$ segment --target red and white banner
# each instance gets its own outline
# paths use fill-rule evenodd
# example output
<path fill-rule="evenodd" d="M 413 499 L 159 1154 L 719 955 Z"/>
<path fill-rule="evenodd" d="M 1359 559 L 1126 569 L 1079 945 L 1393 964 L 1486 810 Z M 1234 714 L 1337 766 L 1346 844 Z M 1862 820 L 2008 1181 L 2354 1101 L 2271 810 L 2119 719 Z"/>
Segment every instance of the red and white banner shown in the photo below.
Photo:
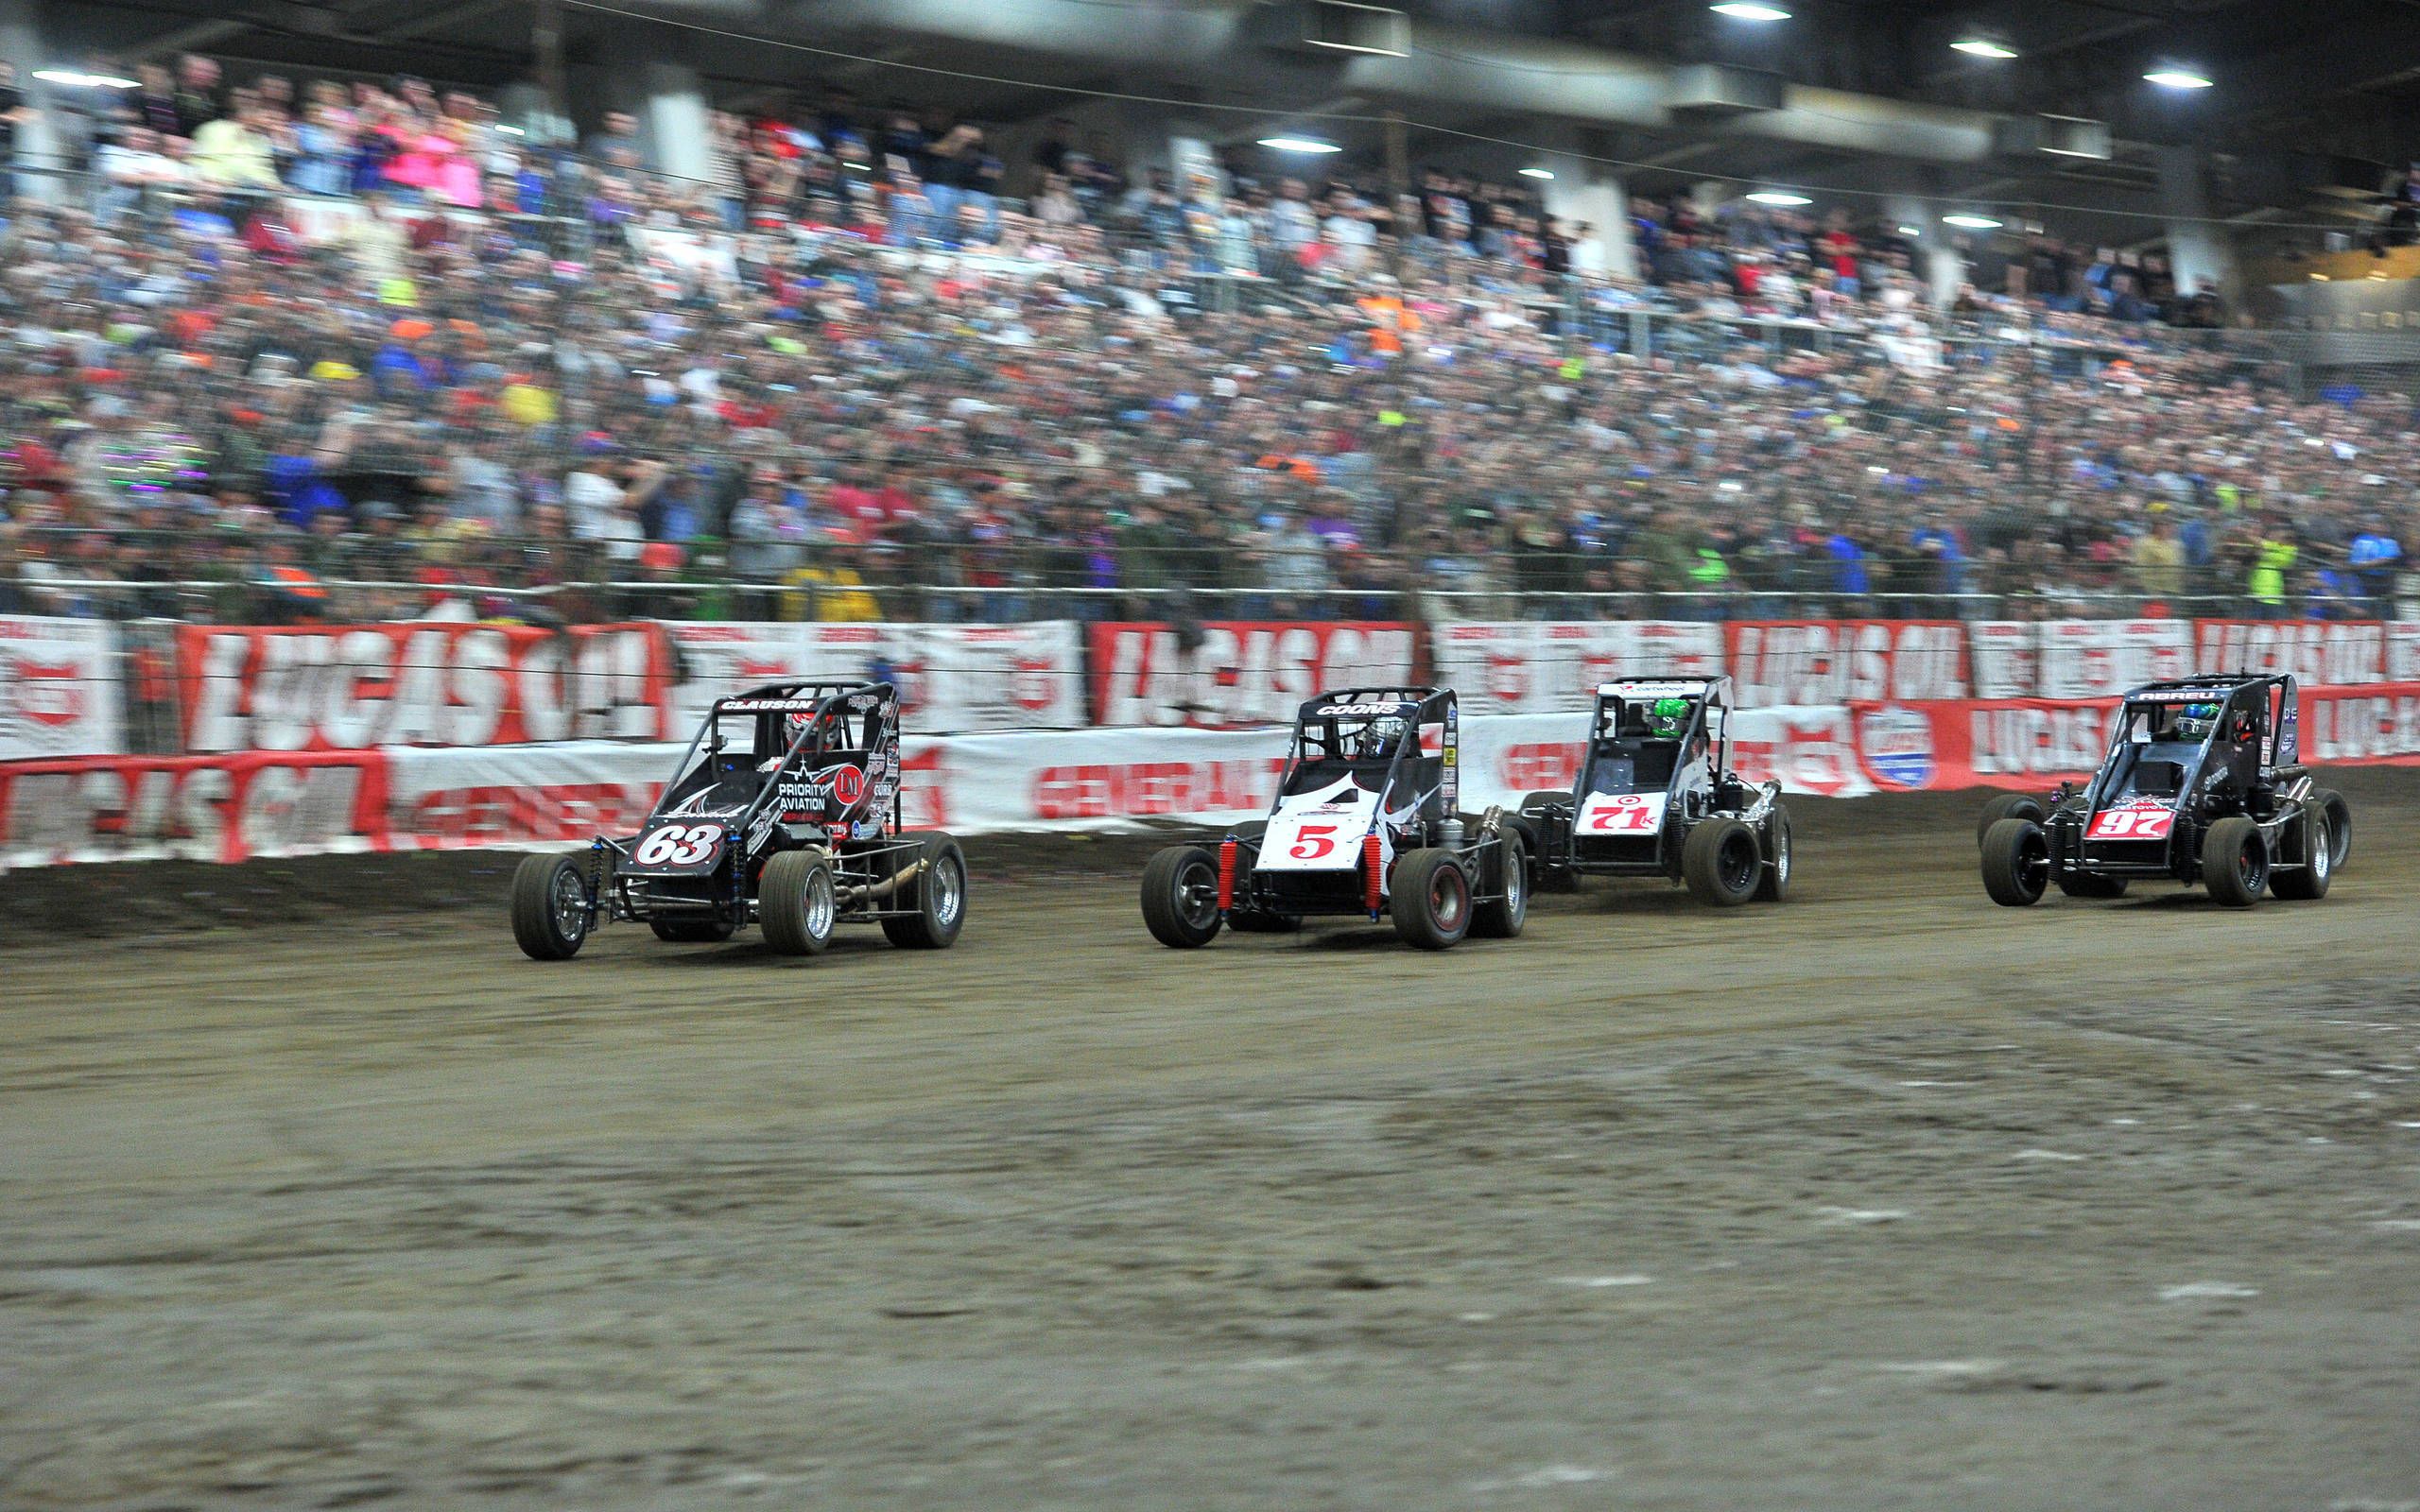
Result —
<path fill-rule="evenodd" d="M 386 755 L 372 752 L 276 754 L 245 752 L 215 757 L 95 757 L 0 765 L 0 869 L 74 862 L 175 859 L 233 863 L 262 857 L 381 850 L 387 847 Z"/>
<path fill-rule="evenodd" d="M 1300 703 L 1323 691 L 1355 687 L 1403 687 L 1418 676 L 1418 632 L 1409 625 L 1388 622 L 1207 622 L 1200 644 L 1187 652 L 1173 627 L 1158 623 L 1115 622 L 1092 626 L 1089 643 L 1093 723 L 1103 726 L 1186 726 L 1212 729 L 1290 722 Z"/>
<path fill-rule="evenodd" d="M 350 627 L 233 627 L 184 626 L 177 633 L 186 750 L 193 752 L 346 750 L 413 745 L 480 746 L 585 738 L 669 739 L 670 659 L 661 627 L 651 624 L 578 627 L 562 631 L 474 623 L 401 622 Z"/>
<path fill-rule="evenodd" d="M 2163 619 L 2119 621 L 2051 621 L 2041 624 L 2036 696 L 2066 699 L 2110 696 L 2147 681 L 2188 676 L 2193 670 L 2193 622 Z"/>
<path fill-rule="evenodd" d="M 2307 686 L 2349 686 L 2420 679 L 2420 625 L 2369 621 L 2255 621 L 2205 620 L 2196 622 L 2194 672 L 2291 673 Z M 2390 666 L 2390 644 L 2395 648 L 2404 666 Z"/>
<path fill-rule="evenodd" d="M 891 680 L 900 686 L 906 728 L 922 734 L 994 730 L 1068 728 L 1084 724 L 1082 645 L 1074 621 L 1004 625 L 666 623 L 682 663 L 675 703 L 677 725 L 684 728 L 701 716 L 710 700 L 752 684 L 786 679 Z"/>
<path fill-rule="evenodd" d="M 2039 687 L 2039 623 L 2024 621 L 1979 621 L 1967 623 L 1972 696 L 1988 699 L 2029 696 Z"/>
<path fill-rule="evenodd" d="M 1969 696 L 1965 627 L 1957 621 L 1797 621 L 1736 623 L 1724 626 L 1727 669 L 1734 679 L 1736 703 L 1744 709 L 1834 705 L 1856 699 L 1937 700 Z"/>
<path fill-rule="evenodd" d="M 114 627 L 103 622 L 75 619 L 0 615 L 0 762 L 115 752 L 124 747 Z"/>
<path fill-rule="evenodd" d="M 1627 677 L 1719 675 L 1723 669 L 1723 635 L 1720 625 L 1694 622 L 1639 621 L 1632 622 L 1459 622 L 1438 625 L 1432 634 L 1433 681 L 1456 689 L 1463 714 L 1534 713 L 1588 709 L 1599 683 Z"/>

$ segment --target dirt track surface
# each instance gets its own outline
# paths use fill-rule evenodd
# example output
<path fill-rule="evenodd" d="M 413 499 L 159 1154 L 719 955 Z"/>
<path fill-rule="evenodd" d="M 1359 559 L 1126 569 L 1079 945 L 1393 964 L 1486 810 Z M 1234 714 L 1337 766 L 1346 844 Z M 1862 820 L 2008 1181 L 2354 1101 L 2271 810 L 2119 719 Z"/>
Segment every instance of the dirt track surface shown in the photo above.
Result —
<path fill-rule="evenodd" d="M 0 951 L 0 1507 L 2138 1507 L 2369 1509 L 2420 1505 L 2420 781 L 2346 773 L 2357 847 L 2329 901 L 2222 913 L 2194 895 L 1996 910 L 1976 880 L 1969 798 L 1800 806 L 1798 899 L 1719 916 L 1641 884 L 1543 899 L 1523 939 L 1423 957 L 1370 928 L 1221 941 L 1188 957 L 1150 943 L 1124 875 L 981 885 L 956 953 L 898 954 L 869 930 L 804 965 L 739 946 L 669 948 L 625 925 L 562 966 L 523 961 L 496 907 Z"/>

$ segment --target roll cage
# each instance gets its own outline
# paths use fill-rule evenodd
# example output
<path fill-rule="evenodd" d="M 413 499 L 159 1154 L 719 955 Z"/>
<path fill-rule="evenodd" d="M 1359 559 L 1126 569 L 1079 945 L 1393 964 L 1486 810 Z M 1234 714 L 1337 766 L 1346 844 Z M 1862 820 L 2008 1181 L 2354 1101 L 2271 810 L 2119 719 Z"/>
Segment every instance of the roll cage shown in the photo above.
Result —
<path fill-rule="evenodd" d="M 1363 688 L 1335 691 L 1308 700 L 1299 707 L 1288 757 L 1270 810 L 1273 816 L 1287 798 L 1323 787 L 1345 776 L 1366 791 L 1384 795 L 1399 784 L 1425 796 L 1424 809 L 1436 808 L 1430 818 L 1453 812 L 1458 799 L 1458 720 L 1456 696 L 1449 688 Z M 1378 751 L 1367 748 L 1374 728 L 1392 718 L 1403 726 Z M 1433 727 L 1442 731 L 1435 753 L 1425 749 L 1423 731 Z"/>
<path fill-rule="evenodd" d="M 2207 785 L 2225 785 L 2242 795 L 2276 770 L 2299 766 L 2297 679 L 2284 673 L 2166 679 L 2131 690 L 2122 699 L 2102 764 L 2084 790 L 2085 811 L 2092 814 L 2124 798 L 2164 799 L 2179 804 Z M 2179 729 L 2185 708 L 2198 704 L 2218 704 L 2220 712 L 2207 730 L 2188 736 Z"/>
<path fill-rule="evenodd" d="M 897 772 L 900 696 L 890 682 L 788 681 L 766 684 L 714 700 L 648 820 L 695 814 L 726 816 L 734 831 L 750 834 L 769 805 L 780 801 L 783 821 L 811 824 L 845 816 L 823 812 L 830 804 L 817 800 L 814 813 L 801 806 L 815 796 L 803 778 L 810 765 L 854 761 L 867 783 L 871 821 L 886 833 L 899 828 Z M 750 719 L 750 739 L 744 751 L 724 737 L 724 721 L 735 717 Z"/>
<path fill-rule="evenodd" d="M 1593 706 L 1591 730 L 1572 793 L 1577 803 L 1592 793 L 1622 794 L 1661 791 L 1669 799 L 1697 749 L 1711 751 L 1711 774 L 1718 779 L 1727 770 L 1730 677 L 1720 676 L 1624 680 L 1599 685 Z M 1663 697 L 1686 697 L 1692 702 L 1688 723 L 1678 738 L 1654 735 L 1647 726 L 1644 709 Z"/>

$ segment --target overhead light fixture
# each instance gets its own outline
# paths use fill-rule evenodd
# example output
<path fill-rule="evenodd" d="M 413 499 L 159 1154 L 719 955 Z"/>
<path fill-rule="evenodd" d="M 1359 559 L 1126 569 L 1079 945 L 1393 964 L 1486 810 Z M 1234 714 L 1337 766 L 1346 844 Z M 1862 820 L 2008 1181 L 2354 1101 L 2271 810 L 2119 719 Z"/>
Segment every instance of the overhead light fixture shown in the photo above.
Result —
<path fill-rule="evenodd" d="M 1791 12 L 1778 6 L 1753 2 L 1754 0 L 1721 0 L 1708 7 L 1712 11 L 1734 19 L 1760 23 L 1781 22 L 1790 19 Z"/>
<path fill-rule="evenodd" d="M 1920 236 L 1921 229 L 1915 225 L 1906 224 L 1900 224 L 1895 228 L 1898 234 L 1910 237 Z"/>
<path fill-rule="evenodd" d="M 1786 191 L 1761 190 L 1748 193 L 1744 198 L 1753 202 L 1764 205 L 1781 207 L 1797 207 L 1808 205 L 1814 201 L 1808 197 Z"/>
<path fill-rule="evenodd" d="M 35 79 L 66 87 L 80 88 L 131 89 L 138 87 L 139 80 L 114 76 L 88 73 L 71 69 L 46 68 L 34 71 L 32 76 Z"/>
<path fill-rule="evenodd" d="M 1556 177 L 1551 170 L 1543 167 L 1526 166 L 1517 170 L 1521 176 L 1543 180 L 1551 180 Z"/>
<path fill-rule="evenodd" d="M 1305 154 L 1332 154 L 1342 150 L 1340 146 L 1314 138 L 1285 135 L 1278 135 L 1258 140 L 1258 146 L 1278 151 Z"/>
<path fill-rule="evenodd" d="M 1969 56 L 1996 60 L 2014 60 L 2019 56 L 2017 50 L 1999 40 L 1988 36 L 1975 35 L 1962 38 L 1949 43 L 1952 50 Z"/>
<path fill-rule="evenodd" d="M 521 137 L 526 135 L 525 128 L 510 124 L 499 123 L 494 129 L 500 134 L 517 137 Z"/>
<path fill-rule="evenodd" d="M 1978 215 L 1968 214 L 1951 214 L 1941 217 L 1945 224 L 1962 229 L 1977 230 L 1993 230 L 2002 228 L 2003 221 Z"/>
<path fill-rule="evenodd" d="M 2163 88 L 2184 91 L 2198 90 L 2213 87 L 2213 80 L 2197 70 L 2181 66 L 2168 65 L 2147 72 L 2143 77 L 2145 80 Z"/>

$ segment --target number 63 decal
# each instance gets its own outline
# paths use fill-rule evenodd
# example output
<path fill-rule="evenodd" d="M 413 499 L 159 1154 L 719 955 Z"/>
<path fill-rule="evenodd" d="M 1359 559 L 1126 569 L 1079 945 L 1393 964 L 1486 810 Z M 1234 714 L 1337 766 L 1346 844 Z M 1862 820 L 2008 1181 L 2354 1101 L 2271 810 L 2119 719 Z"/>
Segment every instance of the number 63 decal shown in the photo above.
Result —
<path fill-rule="evenodd" d="M 693 867 L 716 853 L 723 832 L 718 824 L 683 825 L 671 824 L 660 827 L 645 835 L 633 851 L 632 862 L 642 866 Z"/>

